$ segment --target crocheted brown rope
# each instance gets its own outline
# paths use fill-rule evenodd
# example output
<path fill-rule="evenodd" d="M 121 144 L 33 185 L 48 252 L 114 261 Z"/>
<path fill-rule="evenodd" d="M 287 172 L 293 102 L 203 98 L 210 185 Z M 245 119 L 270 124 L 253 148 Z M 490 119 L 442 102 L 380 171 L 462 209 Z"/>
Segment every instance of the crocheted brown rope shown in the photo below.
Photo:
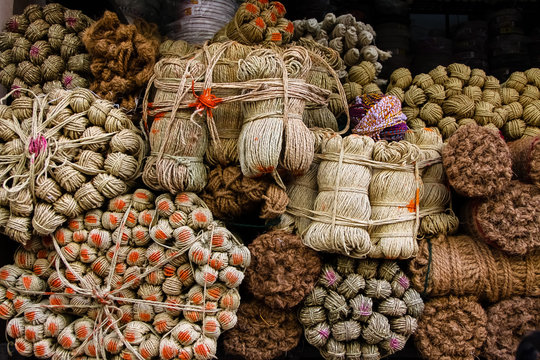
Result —
<path fill-rule="evenodd" d="M 140 91 L 153 74 L 153 68 L 157 57 L 160 40 L 158 34 L 157 25 L 139 24 L 139 26 L 121 24 L 116 14 L 108 11 L 103 16 L 103 17 L 86 30 L 83 35 L 83 41 L 92 58 L 91 71 L 95 78 L 90 88 L 101 97 L 119 104 L 127 109 L 135 109 L 136 101 Z"/>

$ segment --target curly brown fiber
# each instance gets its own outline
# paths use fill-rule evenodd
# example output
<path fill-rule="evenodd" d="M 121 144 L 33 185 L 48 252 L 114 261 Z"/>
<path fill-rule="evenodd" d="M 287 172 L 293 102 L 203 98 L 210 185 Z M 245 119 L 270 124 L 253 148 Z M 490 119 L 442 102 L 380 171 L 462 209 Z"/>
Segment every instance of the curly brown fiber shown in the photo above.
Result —
<path fill-rule="evenodd" d="M 540 299 L 529 297 L 516 297 L 511 299 L 505 300 L 493 305 L 487 309 L 487 339 L 483 348 L 483 355 L 488 360 L 515 360 L 516 350 L 522 338 L 530 331 L 540 329 Z"/>
<path fill-rule="evenodd" d="M 201 197 L 209 207 L 216 218 L 225 219 L 237 219 L 255 212 L 259 212 L 259 217 L 266 219 L 275 218 L 284 213 L 288 204 L 289 199 L 285 191 L 279 187 L 271 180 L 267 178 L 249 178 L 243 175 L 239 166 L 231 166 L 223 167 L 220 164 L 210 171 L 207 185 Z"/>
<path fill-rule="evenodd" d="M 510 256 L 501 251 L 490 246 L 484 242 L 465 235 L 455 236 L 440 236 L 423 240 L 419 244 L 420 249 L 418 255 L 409 265 L 409 270 L 413 287 L 426 296 L 474 296 L 482 300 L 494 302 L 516 296 L 540 296 L 540 250 L 533 251 L 525 256 Z"/>
<path fill-rule="evenodd" d="M 275 358 L 288 351 L 294 348 L 298 343 L 302 334 L 302 329 L 296 318 L 295 312 L 291 311 L 275 310 L 255 300 L 247 301 L 243 300 L 238 310 L 238 321 L 236 326 L 224 334 L 224 341 L 223 341 L 225 352 L 231 355 L 240 356 L 247 360 L 269 360 Z"/>
<path fill-rule="evenodd" d="M 476 359 L 486 338 L 487 316 L 482 306 L 470 297 L 457 297 L 451 296 L 432 299 L 426 302 L 423 315 L 419 322 L 415 340 L 417 348 L 423 358 L 429 360 L 472 360 Z"/>
<path fill-rule="evenodd" d="M 512 167 L 510 153 L 507 145 L 497 132 L 474 124 L 468 124 L 458 128 L 449 139 L 442 153 L 443 164 L 450 184 L 458 193 L 468 197 L 477 197 L 488 196 L 498 193 L 508 186 L 512 176 Z"/>
<path fill-rule="evenodd" d="M 300 303 L 313 288 L 319 276 L 321 269 L 321 261 L 317 252 L 305 246 L 299 236 L 280 230 L 274 230 L 259 236 L 248 246 L 251 253 L 252 261 L 244 280 L 248 290 L 259 300 L 271 307 L 280 309 L 293 307 Z"/>
<path fill-rule="evenodd" d="M 83 42 L 92 57 L 91 71 L 95 79 L 90 88 L 103 98 L 115 102 L 128 109 L 136 108 L 136 100 L 140 91 L 153 74 L 153 68 L 157 57 L 160 40 L 157 34 L 157 26 L 146 26 L 144 29 L 140 26 L 121 24 L 116 14 L 106 11 L 102 18 L 87 29 L 83 34 Z"/>
<path fill-rule="evenodd" d="M 512 167 L 514 172 L 520 180 L 533 183 L 535 185 L 540 188 L 540 136 L 534 137 L 527 137 L 508 143 L 508 145 L 512 159 Z"/>
<path fill-rule="evenodd" d="M 509 254 L 514 255 L 523 255 L 535 249 L 540 247 L 540 191 L 537 187 L 514 180 L 506 190 L 498 194 L 483 200 L 472 200 L 464 207 L 461 220 L 465 227 L 471 235 Z"/>

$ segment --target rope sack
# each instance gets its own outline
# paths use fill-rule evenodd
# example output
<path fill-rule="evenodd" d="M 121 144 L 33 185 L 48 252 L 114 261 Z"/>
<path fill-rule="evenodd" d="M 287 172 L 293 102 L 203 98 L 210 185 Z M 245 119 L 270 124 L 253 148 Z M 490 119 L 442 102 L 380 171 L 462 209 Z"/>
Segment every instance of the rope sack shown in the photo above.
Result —
<path fill-rule="evenodd" d="M 57 3 L 52 3 L 42 7 L 35 5 L 28 5 L 22 14 L 13 16 L 6 22 L 5 31 L 0 34 L 0 82 L 7 90 L 30 89 L 36 94 L 45 93 L 57 88 L 73 89 L 79 87 L 87 87 L 90 70 L 90 56 L 85 51 L 84 45 L 81 40 L 79 34 L 92 23 L 91 19 L 78 10 L 70 10 Z M 20 96 L 20 92 L 15 92 L 14 97 Z"/>
<path fill-rule="evenodd" d="M 501 251 L 491 247 L 484 242 L 464 235 L 458 236 L 447 236 L 441 235 L 436 237 L 422 241 L 418 255 L 410 264 L 409 271 L 412 275 L 411 280 L 414 288 L 427 296 L 474 296 L 482 300 L 494 302 L 514 296 L 538 296 L 540 292 L 540 269 L 537 265 L 540 258 L 540 253 L 536 250 L 524 257 L 509 256 Z"/>
<path fill-rule="evenodd" d="M 537 298 L 527 297 L 520 298 L 515 296 L 515 298 L 504 300 L 492 306 L 487 309 L 487 338 L 482 350 L 485 357 L 489 360 L 501 359 L 502 360 L 510 360 L 515 359 L 516 351 L 521 340 L 525 336 L 531 331 L 538 329 L 540 326 L 540 303 Z"/>
<path fill-rule="evenodd" d="M 540 187 L 540 136 L 528 137 L 508 143 L 509 148 L 512 160 L 512 168 L 514 173 L 520 180 L 532 183 L 538 187 Z"/>
<path fill-rule="evenodd" d="M 302 328 L 296 318 L 296 314 L 292 311 L 275 310 L 256 300 L 242 301 L 238 313 L 238 324 L 231 330 L 224 334 L 223 346 L 226 353 L 234 356 L 238 356 L 247 360 L 270 360 L 280 356 L 297 346 L 302 335 Z"/>
<path fill-rule="evenodd" d="M 376 34 L 372 26 L 356 20 L 352 14 L 348 14 L 337 16 L 332 13 L 327 13 L 324 17 L 323 21 L 319 22 L 314 18 L 294 21 L 294 40 L 304 38 L 315 41 L 320 44 L 331 48 L 337 51 L 342 57 L 348 68 L 358 64 L 363 61 L 367 61 L 376 64 L 379 73 L 382 68 L 381 62 L 385 61 L 391 57 L 390 52 L 380 50 L 374 43 Z"/>
<path fill-rule="evenodd" d="M 540 247 L 540 230 L 538 226 L 540 218 L 540 191 L 537 187 L 514 180 L 510 184 L 508 188 L 502 192 L 486 199 L 469 201 L 462 210 L 461 222 L 472 236 L 511 255 L 524 255 Z"/>
<path fill-rule="evenodd" d="M 303 245 L 300 237 L 282 230 L 274 230 L 259 236 L 248 246 L 252 256 L 252 262 L 246 273 L 245 283 L 247 289 L 258 300 L 275 309 L 282 309 L 291 308 L 299 304 L 314 287 L 321 269 L 321 261 L 317 253 Z"/>
<path fill-rule="evenodd" d="M 215 357 L 218 336 L 236 324 L 236 313 L 240 300 L 237 288 L 243 280 L 243 274 L 250 261 L 250 252 L 225 227 L 214 221 L 211 213 L 202 201 L 193 193 L 180 193 L 174 198 L 167 194 L 156 197 L 146 189 L 139 189 L 132 194 L 120 196 L 111 200 L 103 210 L 92 210 L 68 221 L 67 227 L 59 228 L 52 237 L 34 238 L 24 247 L 15 252 L 15 265 L 6 265 L 0 269 L 0 315 L 18 329 L 9 333 L 15 340 L 17 351 L 26 356 L 69 358 L 76 356 L 85 356 L 104 359 L 114 356 L 122 358 L 143 360 L 153 358 L 168 360 L 175 358 L 195 359 L 211 359 Z"/>
<path fill-rule="evenodd" d="M 423 301 L 415 290 L 409 287 L 409 280 L 396 263 L 391 261 L 359 260 L 343 256 L 337 256 L 331 262 L 324 265 L 317 285 L 304 301 L 304 307 L 300 310 L 299 319 L 304 327 L 305 337 L 308 342 L 319 349 L 324 359 L 349 358 L 358 359 L 362 357 L 376 360 L 394 353 L 404 348 L 407 338 L 416 331 L 418 317 L 422 314 L 424 307 Z"/>
<path fill-rule="evenodd" d="M 47 95 L 15 98 L 10 106 L 0 105 L 0 132 L 2 155 L 0 200 L 2 233 L 23 244 L 30 240 L 32 232 L 42 235 L 51 234 L 69 218 L 76 217 L 84 211 L 100 207 L 108 199 L 125 193 L 131 185 L 131 181 L 139 176 L 146 150 L 145 142 L 126 114 L 108 101 L 100 99 L 89 90 L 79 89 L 72 91 L 58 90 Z"/>
<path fill-rule="evenodd" d="M 490 196 L 501 192 L 509 186 L 512 175 L 512 165 L 510 152 L 507 145 L 497 132 L 479 126 L 475 124 L 469 124 L 459 128 L 449 139 L 442 152 L 443 165 L 450 184 L 456 192 L 468 197 L 477 197 Z"/>
<path fill-rule="evenodd" d="M 141 90 L 151 77 L 158 52 L 159 40 L 159 33 L 156 25 L 151 26 L 139 23 L 135 25 L 125 25 L 121 24 L 116 13 L 106 11 L 102 17 L 85 30 L 82 39 L 85 46 L 92 58 L 90 69 L 94 78 L 89 88 L 102 98 L 119 104 L 130 111 L 136 108 L 139 94 Z"/>
<path fill-rule="evenodd" d="M 423 314 L 418 324 L 418 330 L 414 336 L 417 349 L 423 358 L 429 360 L 434 359 L 464 360 L 462 359 L 472 360 L 480 356 L 482 345 L 488 336 L 486 326 L 490 323 L 482 306 L 472 297 L 458 297 L 450 296 L 432 299 L 426 302 Z"/>

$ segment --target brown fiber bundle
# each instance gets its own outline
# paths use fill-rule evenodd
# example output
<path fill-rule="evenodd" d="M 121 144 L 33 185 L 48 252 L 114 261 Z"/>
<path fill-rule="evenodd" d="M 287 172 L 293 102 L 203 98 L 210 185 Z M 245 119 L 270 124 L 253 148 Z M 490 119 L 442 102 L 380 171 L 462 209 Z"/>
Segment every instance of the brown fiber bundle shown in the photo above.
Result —
<path fill-rule="evenodd" d="M 508 144 L 512 158 L 512 167 L 514 172 L 520 180 L 530 182 L 540 188 L 540 136 L 528 137 L 512 142 Z"/>
<path fill-rule="evenodd" d="M 540 251 L 534 251 L 524 257 L 510 256 L 484 243 L 466 235 L 454 236 L 440 236 L 421 241 L 419 255 L 410 263 L 409 270 L 412 274 L 411 281 L 417 290 L 430 296 L 446 296 L 450 295 L 463 296 L 473 296 L 489 301 L 494 302 L 514 296 L 540 296 L 540 268 L 538 264 L 540 260 Z"/>
<path fill-rule="evenodd" d="M 511 182 L 510 186 L 502 192 L 486 199 L 471 200 L 463 210 L 461 220 L 471 235 L 511 255 L 524 255 L 540 246 L 540 189 L 534 186 L 516 180 Z"/>
<path fill-rule="evenodd" d="M 289 199 L 286 192 L 274 183 L 272 179 L 263 177 L 254 179 L 246 177 L 243 175 L 239 166 L 234 166 L 222 167 L 219 165 L 210 171 L 208 179 L 208 183 L 201 197 L 211 210 L 216 218 L 223 219 L 238 219 L 244 216 L 253 214 L 253 212 L 260 212 L 259 216 L 264 219 L 276 218 L 285 212 Z"/>
<path fill-rule="evenodd" d="M 279 309 L 290 308 L 299 304 L 315 285 L 321 269 L 321 261 L 317 253 L 303 245 L 299 236 L 280 230 L 274 230 L 257 237 L 249 246 L 252 258 L 251 264 L 246 274 L 245 283 L 248 289 L 256 298 L 272 308 Z"/>
<path fill-rule="evenodd" d="M 492 306 L 487 309 L 487 339 L 483 348 L 483 354 L 487 360 L 511 360 L 515 359 L 516 351 L 521 340 L 530 331 L 540 329 L 540 299 L 529 297 L 516 297 L 502 301 Z"/>
<path fill-rule="evenodd" d="M 224 350 L 229 354 L 239 356 L 247 360 L 269 360 L 275 358 L 292 349 L 297 345 L 302 334 L 302 329 L 296 318 L 295 312 L 291 311 L 275 310 L 255 300 L 242 302 L 237 314 L 238 318 L 237 325 L 231 330 L 224 335 Z"/>
<path fill-rule="evenodd" d="M 101 97 L 119 104 L 126 109 L 134 109 L 140 91 L 153 74 L 153 68 L 158 54 L 159 42 L 160 41 L 156 25 L 151 26 L 139 24 L 139 26 L 121 24 L 116 13 L 106 11 L 102 18 L 89 27 L 83 34 L 83 42 L 92 57 L 91 71 L 95 78 L 90 87 L 94 91 Z"/>
<path fill-rule="evenodd" d="M 475 125 L 471 124 L 460 127 L 451 137 L 443 149 L 442 155 L 443 163 L 450 185 L 459 193 L 468 197 L 479 197 L 492 195 L 498 193 L 508 186 L 512 176 L 511 159 L 507 145 L 497 132 Z"/>
<path fill-rule="evenodd" d="M 436 298 L 426 302 L 423 315 L 418 324 L 418 329 L 415 335 L 415 342 L 418 350 L 424 359 L 431 360 L 475 360 L 480 354 L 480 350 L 487 336 L 486 326 L 488 321 L 483 307 L 472 297 L 451 297 Z"/>

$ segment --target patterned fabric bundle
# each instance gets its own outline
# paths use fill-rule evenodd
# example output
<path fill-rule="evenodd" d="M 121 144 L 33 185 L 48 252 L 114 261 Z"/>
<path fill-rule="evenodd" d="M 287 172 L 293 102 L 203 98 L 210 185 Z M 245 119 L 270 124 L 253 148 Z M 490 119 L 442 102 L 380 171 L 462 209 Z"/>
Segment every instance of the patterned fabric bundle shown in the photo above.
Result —
<path fill-rule="evenodd" d="M 30 240 L 32 232 L 42 235 L 51 234 L 69 218 L 78 216 L 85 211 L 100 207 L 106 200 L 124 193 L 130 189 L 132 180 L 139 176 L 146 151 L 146 145 L 140 134 L 126 114 L 108 101 L 99 99 L 90 90 L 78 89 L 73 91 L 60 90 L 32 98 L 20 97 L 14 100 L 10 106 L 0 105 L 0 140 L 1 153 L 0 180 L 4 186 L 0 189 L 0 224 L 3 233 L 23 244 Z"/>
<path fill-rule="evenodd" d="M 401 102 L 395 96 L 386 96 L 375 93 L 370 94 L 365 94 L 356 98 L 354 102 L 349 108 L 351 119 L 352 132 L 357 134 L 370 136 L 376 140 L 381 140 L 396 141 L 403 140 L 405 132 L 409 129 L 406 124 L 407 117 L 401 111 Z"/>
<path fill-rule="evenodd" d="M 235 326 L 240 297 L 237 288 L 243 280 L 243 274 L 250 261 L 250 252 L 227 229 L 215 221 L 203 202 L 194 193 L 182 193 L 173 198 L 167 194 L 156 197 L 146 189 L 138 189 L 134 193 L 113 198 L 103 210 L 93 210 L 68 221 L 67 227 L 59 228 L 52 237 L 34 238 L 14 255 L 15 264 L 0 268 L 0 314 L 2 319 L 10 320 L 8 334 L 15 339 L 15 348 L 21 355 L 42 358 L 68 359 L 77 356 L 98 358 L 147 359 L 211 359 L 215 357 L 217 340 L 221 333 Z"/>
<path fill-rule="evenodd" d="M 80 37 L 81 32 L 91 24 L 92 20 L 78 10 L 70 10 L 57 3 L 52 3 L 42 7 L 35 5 L 30 5 L 24 9 L 23 14 L 13 16 L 7 21 L 5 32 L 0 33 L 0 83 L 8 90 L 24 88 L 30 89 L 36 94 L 45 93 L 58 88 L 73 89 L 77 87 L 87 87 L 90 70 L 90 56 L 86 52 Z"/>

